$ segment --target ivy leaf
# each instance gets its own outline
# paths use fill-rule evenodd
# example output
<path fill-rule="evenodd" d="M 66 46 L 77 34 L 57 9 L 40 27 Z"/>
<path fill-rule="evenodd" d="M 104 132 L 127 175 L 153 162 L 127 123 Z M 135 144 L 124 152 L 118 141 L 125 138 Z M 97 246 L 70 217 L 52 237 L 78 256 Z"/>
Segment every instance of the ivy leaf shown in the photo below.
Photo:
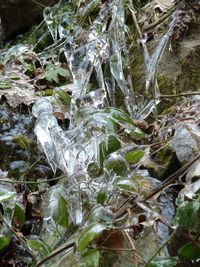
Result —
<path fill-rule="evenodd" d="M 13 214 L 12 219 L 12 226 L 13 224 L 16 228 L 21 229 L 25 222 L 25 213 L 23 208 L 17 203 L 16 203 Z"/>
<path fill-rule="evenodd" d="M 61 101 L 66 105 L 69 106 L 71 101 L 71 98 L 69 94 L 61 90 L 59 91 L 56 92 L 56 93 Z"/>
<path fill-rule="evenodd" d="M 149 263 L 146 267 L 171 267 L 175 266 L 178 262 L 178 258 L 176 257 L 159 257 Z"/>
<path fill-rule="evenodd" d="M 50 65 L 47 69 L 45 77 L 47 81 L 52 82 L 54 82 L 58 84 L 59 82 L 59 75 L 65 78 L 69 78 L 70 76 L 70 75 L 69 71 L 63 68 L 58 65 L 59 66 L 54 65 Z"/>
<path fill-rule="evenodd" d="M 47 256 L 52 250 L 50 247 L 41 240 L 37 239 L 28 239 L 27 242 L 27 244 L 29 248 L 38 252 L 41 252 L 43 256 Z"/>
<path fill-rule="evenodd" d="M 68 226 L 67 205 L 67 201 L 65 199 L 62 195 L 62 191 L 60 187 L 59 186 L 51 189 L 50 196 L 49 204 L 52 218 L 55 222 L 57 224 L 61 226 L 66 227 Z"/>
<path fill-rule="evenodd" d="M 134 151 L 128 152 L 125 156 L 126 160 L 131 164 L 133 164 L 137 162 L 142 159 L 145 154 L 145 151 L 141 150 L 136 150 Z"/>
<path fill-rule="evenodd" d="M 98 112 L 100 113 L 94 113 L 89 116 L 87 120 L 87 126 L 90 130 L 95 131 L 104 132 L 115 133 L 115 124 L 111 117 L 109 116 L 107 115 L 109 114 Z"/>
<path fill-rule="evenodd" d="M 10 231 L 4 223 L 2 223 L 0 227 L 0 253 L 5 249 L 7 248 L 11 240 L 12 236 Z"/>
<path fill-rule="evenodd" d="M 98 267 L 99 265 L 100 253 L 95 249 L 90 249 L 88 250 L 82 255 L 81 260 L 81 267 Z"/>
<path fill-rule="evenodd" d="M 126 160 L 121 154 L 117 152 L 113 152 L 106 158 L 103 164 L 104 168 L 108 170 L 108 171 L 116 174 L 120 176 L 124 176 L 127 175 L 128 165 L 127 161 Z"/>
<path fill-rule="evenodd" d="M 101 166 L 106 157 L 110 154 L 121 148 L 121 144 L 119 140 L 116 136 L 112 135 L 109 135 L 105 141 L 103 140 L 99 145 L 98 157 L 100 165 Z"/>
<path fill-rule="evenodd" d="M 0 188 L 0 202 L 4 202 L 12 199 L 16 197 L 16 192 L 14 188 L 14 187 L 9 186 L 5 185 L 1 185 Z"/>
<path fill-rule="evenodd" d="M 124 122 L 128 123 L 133 124 L 133 122 L 131 118 L 123 111 L 116 108 L 110 107 L 109 107 L 105 109 L 105 113 L 106 112 L 110 113 L 111 117 L 116 121 L 120 122 Z"/>
<path fill-rule="evenodd" d="M 133 180 L 127 179 L 120 179 L 116 184 L 119 188 L 129 191 L 134 191 L 134 192 L 138 191 L 137 187 L 138 188 L 137 184 L 132 181 Z"/>
<path fill-rule="evenodd" d="M 195 260 L 196 259 L 200 259 L 200 248 L 197 246 L 191 243 L 187 243 L 186 245 L 182 247 L 179 251 L 179 254 L 184 257 Z"/>
<path fill-rule="evenodd" d="M 191 230 L 194 228 L 197 222 L 198 218 L 198 213 L 200 206 L 200 205 L 199 201 L 195 200 L 188 203 L 186 202 L 181 206 L 177 209 L 177 213 L 176 215 L 175 222 L 180 226 L 184 226 Z"/>
<path fill-rule="evenodd" d="M 88 225 L 81 233 L 78 238 L 77 243 L 77 252 L 81 253 L 87 246 L 90 242 L 99 236 L 100 236 L 103 231 L 106 227 L 102 224 L 98 223 L 95 222 L 95 223 Z"/>
<path fill-rule="evenodd" d="M 140 140 L 146 138 L 147 135 L 140 129 L 139 128 L 134 126 L 134 125 L 129 124 L 125 124 L 125 133 L 126 133 L 132 138 L 136 140 Z"/>
<path fill-rule="evenodd" d="M 10 240 L 9 237 L 5 236 L 2 236 L 1 234 L 0 239 L 0 252 L 4 250 L 9 244 Z"/>
<path fill-rule="evenodd" d="M 98 192 L 97 197 L 97 203 L 101 204 L 102 206 L 104 204 L 107 199 L 108 191 L 108 190 L 107 186 L 105 186 Z"/>

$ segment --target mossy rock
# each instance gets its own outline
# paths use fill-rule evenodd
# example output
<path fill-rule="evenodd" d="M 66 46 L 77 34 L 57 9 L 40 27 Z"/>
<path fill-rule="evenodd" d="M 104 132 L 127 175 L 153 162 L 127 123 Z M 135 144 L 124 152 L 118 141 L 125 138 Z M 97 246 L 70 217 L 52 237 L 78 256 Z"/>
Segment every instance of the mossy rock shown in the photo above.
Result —
<path fill-rule="evenodd" d="M 171 149 L 170 147 L 165 147 L 157 152 L 154 158 L 153 158 L 148 162 L 145 165 L 145 169 L 146 167 L 148 171 L 150 175 L 150 176 L 154 177 L 160 180 L 162 180 L 168 177 L 176 171 L 180 166 L 180 164 L 175 154 Z"/>

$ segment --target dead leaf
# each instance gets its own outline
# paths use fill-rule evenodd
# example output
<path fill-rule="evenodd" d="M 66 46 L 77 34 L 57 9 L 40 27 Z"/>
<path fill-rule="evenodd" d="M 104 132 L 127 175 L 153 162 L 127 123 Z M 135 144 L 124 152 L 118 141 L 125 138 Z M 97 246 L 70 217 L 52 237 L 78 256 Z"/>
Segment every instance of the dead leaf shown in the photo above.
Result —
<path fill-rule="evenodd" d="M 18 107 L 21 104 L 29 105 L 41 97 L 39 95 L 35 95 L 35 91 L 34 87 L 27 82 L 25 81 L 10 81 L 12 85 L 12 88 L 1 91 L 0 92 L 0 100 L 4 95 L 9 105 L 14 108 Z"/>

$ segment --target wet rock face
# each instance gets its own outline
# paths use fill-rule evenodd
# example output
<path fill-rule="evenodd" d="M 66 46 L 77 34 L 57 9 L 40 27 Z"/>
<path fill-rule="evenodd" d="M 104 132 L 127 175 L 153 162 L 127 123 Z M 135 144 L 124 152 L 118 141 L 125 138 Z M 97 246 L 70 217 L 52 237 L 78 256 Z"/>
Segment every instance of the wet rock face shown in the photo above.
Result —
<path fill-rule="evenodd" d="M 0 15 L 2 22 L 4 34 L 4 38 L 7 39 L 11 38 L 19 33 L 36 22 L 40 21 L 42 17 L 42 13 L 45 6 L 50 6 L 54 4 L 59 2 L 59 0 L 41 0 L 37 1 L 29 0 L 1 0 L 0 3 Z"/>

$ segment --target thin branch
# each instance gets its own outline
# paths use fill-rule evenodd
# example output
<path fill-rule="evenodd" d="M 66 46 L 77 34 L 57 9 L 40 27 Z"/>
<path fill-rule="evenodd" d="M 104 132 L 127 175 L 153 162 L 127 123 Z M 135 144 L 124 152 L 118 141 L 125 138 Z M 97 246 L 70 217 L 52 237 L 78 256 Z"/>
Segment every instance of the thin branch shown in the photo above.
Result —
<path fill-rule="evenodd" d="M 167 98 L 171 98 L 186 97 L 196 95 L 200 95 L 200 92 L 190 92 L 188 93 L 183 93 L 171 95 L 160 95 L 160 99 Z"/>
<path fill-rule="evenodd" d="M 63 179 L 69 176 L 65 175 L 67 174 L 60 176 L 46 180 L 38 181 L 32 181 L 34 180 L 27 181 L 23 181 L 12 179 L 13 180 L 9 179 L 1 179 L 0 177 L 0 184 L 1 182 L 5 183 L 18 184 L 37 184 L 35 185 L 39 184 L 46 183 L 54 181 L 59 181 L 57 180 Z"/>
<path fill-rule="evenodd" d="M 124 232 L 127 238 L 131 245 L 132 249 L 137 257 L 141 260 L 142 260 L 143 263 L 145 263 L 144 259 L 142 259 L 142 258 L 138 253 L 132 240 L 127 230 L 124 230 Z"/>
<path fill-rule="evenodd" d="M 176 8 L 173 8 L 171 11 L 165 14 L 156 21 L 148 25 L 143 26 L 142 29 L 144 31 L 148 31 L 154 28 L 163 22 L 173 13 Z"/>
<path fill-rule="evenodd" d="M 200 158 L 200 154 L 199 154 L 196 156 L 190 161 L 181 167 L 180 169 L 170 176 L 163 182 L 156 187 L 144 196 L 142 200 L 145 201 L 149 200 L 151 198 L 156 195 L 156 194 L 160 192 L 165 188 L 169 186 L 169 185 L 174 183 L 180 176 L 186 173 L 191 166 L 192 165 Z"/>
<path fill-rule="evenodd" d="M 170 185 L 172 184 L 177 180 L 178 180 L 181 175 L 185 174 L 192 165 L 200 158 L 200 154 L 199 154 L 196 156 L 190 161 L 181 167 L 180 169 L 170 176 L 164 181 L 153 189 L 142 196 L 141 197 L 138 201 L 143 202 L 143 201 L 147 201 Z M 120 219 L 122 216 L 126 216 L 127 212 L 127 210 L 125 210 L 120 213 L 122 214 L 116 214 L 115 219 L 116 220 Z M 138 206 L 137 203 L 134 203 L 131 209 L 132 210 L 136 208 Z M 132 197 L 129 199 L 133 199 L 133 195 Z"/>
<path fill-rule="evenodd" d="M 125 248 L 111 248 L 103 246 L 98 246 L 92 247 L 91 245 L 91 248 L 95 248 L 99 250 L 103 250 L 116 251 L 133 251 L 132 247 L 131 249 Z"/>
<path fill-rule="evenodd" d="M 174 230 L 174 231 L 167 239 L 162 245 L 153 255 L 144 266 L 145 267 L 149 266 L 148 265 L 157 255 L 167 244 L 172 238 L 175 234 L 176 232 L 176 230 Z"/>
<path fill-rule="evenodd" d="M 31 0 L 31 1 L 40 6 L 43 8 L 44 8 L 48 7 L 44 5 L 35 0 Z"/>
<path fill-rule="evenodd" d="M 56 256 L 62 252 L 66 250 L 70 250 L 75 247 L 75 243 L 73 240 L 73 242 L 65 244 L 61 247 L 55 250 L 42 260 L 41 261 L 37 263 L 35 267 L 39 267 L 40 266 L 51 259 L 52 258 Z"/>

